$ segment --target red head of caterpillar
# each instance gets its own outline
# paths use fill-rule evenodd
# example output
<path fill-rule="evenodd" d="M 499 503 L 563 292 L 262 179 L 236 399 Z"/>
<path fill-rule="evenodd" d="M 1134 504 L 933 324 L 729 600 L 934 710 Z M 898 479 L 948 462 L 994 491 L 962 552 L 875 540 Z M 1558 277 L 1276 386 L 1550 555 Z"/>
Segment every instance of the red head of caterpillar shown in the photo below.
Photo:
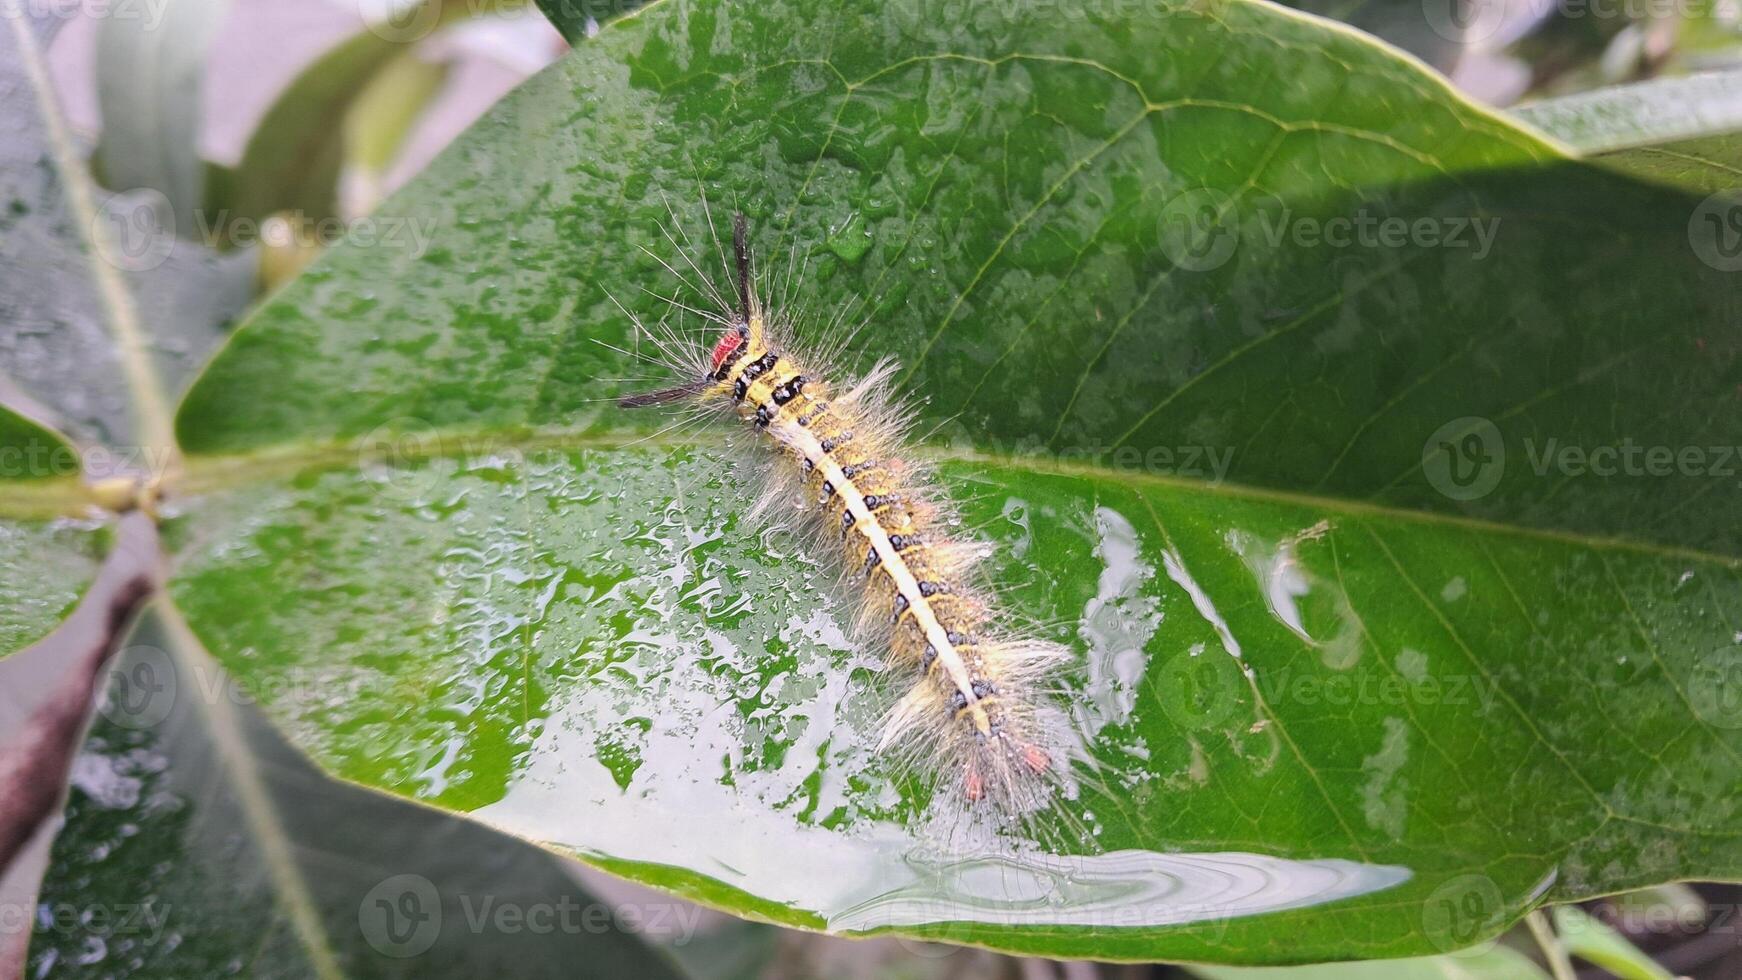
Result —
<path fill-rule="evenodd" d="M 907 690 L 886 716 L 879 749 L 898 748 L 907 761 L 929 763 L 958 798 L 974 805 L 987 800 L 1006 813 L 1024 814 L 1044 804 L 1058 776 L 1054 751 L 1062 715 L 1050 706 L 1042 688 L 1067 653 L 1064 648 L 1014 631 L 975 577 L 984 548 L 958 537 L 950 503 L 904 439 L 910 417 L 886 390 L 895 365 L 885 360 L 856 382 L 837 390 L 814 356 L 793 350 L 782 322 L 766 313 L 754 289 L 745 219 L 738 214 L 733 225 L 737 309 L 708 315 L 724 327 L 705 358 L 683 358 L 685 378 L 676 387 L 620 398 L 626 408 L 690 399 L 727 409 L 770 439 L 772 469 L 800 499 L 817 547 L 840 562 L 855 590 L 860 614 L 856 640 L 885 649 L 891 675 Z M 670 337 L 655 343 L 670 353 Z"/>
<path fill-rule="evenodd" d="M 723 333 L 711 352 L 711 366 L 713 373 L 717 374 L 729 358 L 742 347 L 747 333 L 747 327 L 734 326 Z"/>

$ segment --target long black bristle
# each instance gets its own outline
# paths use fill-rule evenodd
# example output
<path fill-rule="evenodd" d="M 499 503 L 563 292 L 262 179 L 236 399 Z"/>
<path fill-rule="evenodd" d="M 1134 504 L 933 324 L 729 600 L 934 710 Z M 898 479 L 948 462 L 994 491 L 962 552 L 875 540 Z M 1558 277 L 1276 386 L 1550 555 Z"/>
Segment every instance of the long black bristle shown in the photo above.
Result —
<path fill-rule="evenodd" d="M 667 403 L 696 395 L 702 388 L 704 384 L 697 382 L 662 390 L 628 395 L 618 398 L 617 405 L 622 408 L 635 408 Z"/>
<path fill-rule="evenodd" d="M 740 303 L 739 314 L 746 323 L 750 317 L 750 258 L 747 240 L 747 219 L 743 213 L 734 213 L 733 226 L 733 245 L 737 269 L 738 290 Z"/>

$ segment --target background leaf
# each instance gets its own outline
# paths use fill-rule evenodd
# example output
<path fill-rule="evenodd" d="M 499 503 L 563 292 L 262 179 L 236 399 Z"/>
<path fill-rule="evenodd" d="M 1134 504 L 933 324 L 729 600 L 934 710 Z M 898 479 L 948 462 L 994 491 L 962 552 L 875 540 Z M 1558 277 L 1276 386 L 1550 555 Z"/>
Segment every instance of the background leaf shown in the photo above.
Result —
<path fill-rule="evenodd" d="M 461 820 L 326 780 L 275 735 L 249 707 L 251 692 L 181 645 L 160 620 L 146 623 L 116 667 L 112 690 L 75 767 L 71 797 L 41 894 L 30 964 L 31 974 L 309 977 L 412 975 L 470 977 L 505 971 L 527 977 L 680 977 L 676 969 L 622 926 L 646 927 L 654 908 L 616 909 L 601 905 L 554 857 Z"/>
<path fill-rule="evenodd" d="M 18 725 L 6 718 L 7 739 L 0 747 L 0 877 L 4 877 L 27 844 L 57 810 L 73 752 L 77 748 L 94 691 L 137 612 L 157 589 L 162 554 L 154 523 L 139 513 L 121 520 L 116 545 L 85 598 L 57 629 L 7 665 L 9 674 L 21 662 L 32 659 L 57 663 L 65 678 L 36 704 L 25 703 L 29 693 L 8 688 L 8 709 L 22 709 Z M 0 965 L 9 965 L 0 949 Z"/>
<path fill-rule="evenodd" d="M 200 156 L 202 93 L 208 44 L 229 7 L 227 0 L 175 0 L 148 9 L 143 16 L 109 16 L 99 22 L 96 41 L 97 97 L 104 125 L 91 162 L 103 181 L 116 190 L 150 189 L 162 194 L 178 233 L 191 236 L 204 195 L 205 165 Z"/>
<path fill-rule="evenodd" d="M 1591 917 L 1576 906 L 1557 906 L 1553 911 L 1554 928 L 1570 954 L 1604 969 L 1623 980 L 1672 980 L 1673 975 L 1609 926 Z"/>
<path fill-rule="evenodd" d="M 379 188 L 413 124 L 440 90 L 448 75 L 447 65 L 423 60 L 412 49 L 402 53 L 380 71 L 346 112 L 345 125 L 349 147 L 347 154 L 348 164 L 369 185 L 368 200 L 371 209 L 379 195 Z"/>
<path fill-rule="evenodd" d="M 138 610 L 160 585 L 163 558 L 154 521 L 135 512 L 119 519 L 116 543 L 77 609 L 40 641 L 0 663 L 6 683 L 0 687 L 0 865 L 0 900 L 13 910 L 31 907 L 64 790 L 73 755 L 83 735 L 92 699 L 108 663 Z M 0 972 L 22 976 L 30 917 L 14 916 L 0 926 Z"/>
<path fill-rule="evenodd" d="M 95 523 L 70 521 L 91 499 L 78 481 L 121 473 L 160 477 L 175 461 L 167 394 L 208 351 L 250 295 L 251 270 L 186 244 L 177 245 L 154 200 L 103 196 L 92 184 L 47 82 L 42 56 L 54 16 L 14 16 L 0 30 L 0 190 L 0 266 L 7 270 L 7 288 L 0 297 L 0 346 L 7 376 L 0 379 L 0 397 L 55 425 L 56 434 L 4 407 L 0 410 L 0 553 L 0 657 L 41 636 L 66 615 L 94 573 L 103 541 Z"/>
<path fill-rule="evenodd" d="M 31 421 L 0 406 L 0 597 L 0 658 L 45 635 L 70 612 L 97 569 L 100 539 L 90 526 L 54 518 L 78 507 L 84 496 L 77 484 L 80 457 L 64 439 Z"/>
<path fill-rule="evenodd" d="M 1451 75 L 1461 59 L 1464 47 L 1457 32 L 1457 25 L 1478 22 L 1466 0 L 1445 0 L 1443 7 L 1432 8 L 1420 4 L 1398 3 L 1393 0 L 1304 0 L 1285 4 L 1304 11 L 1337 20 L 1374 35 L 1415 55 L 1440 72 Z"/>
<path fill-rule="evenodd" d="M 1513 111 L 1519 118 L 1548 132 L 1603 164 L 1628 173 L 1706 194 L 1735 189 L 1742 180 L 1742 69 L 1610 87 L 1521 106 Z"/>
<path fill-rule="evenodd" d="M 149 188 L 136 193 L 106 195 L 93 185 L 82 163 L 85 156 L 62 120 L 44 70 L 41 45 L 28 18 L 10 16 L 0 35 L 0 118 L 7 122 L 0 140 L 0 266 L 8 271 L 8 287 L 0 298 L 0 350 L 11 385 L 54 414 L 49 421 L 81 445 L 101 444 L 114 451 L 95 475 L 107 469 L 162 472 L 175 453 L 169 428 L 170 398 L 193 365 L 201 363 L 252 294 L 252 264 L 247 258 L 221 257 L 175 237 L 175 221 L 162 194 Z"/>
<path fill-rule="evenodd" d="M 609 4 L 592 3 L 587 0 L 536 0 L 538 8 L 570 45 L 578 44 L 600 28 L 601 22 L 609 20 L 616 16 L 628 15 L 645 4 L 646 0 L 617 0 Z"/>
<path fill-rule="evenodd" d="M 456 20 L 496 10 L 509 10 L 521 5 L 524 0 L 421 0 L 382 22 L 374 23 L 332 48 L 301 71 L 266 111 L 246 146 L 231 183 L 235 199 L 225 202 L 236 215 L 259 221 L 276 212 L 291 212 L 299 221 L 314 225 L 341 214 L 337 183 L 345 163 L 348 127 L 338 124 L 357 101 L 367 95 L 379 74 L 408 54 L 410 46 Z"/>
<path fill-rule="evenodd" d="M 1222 967 L 1197 965 L 1186 968 L 1191 974 L 1204 980 L 1544 980 L 1548 975 L 1526 956 L 1505 946 L 1493 945 L 1480 949 L 1440 956 L 1409 959 L 1326 964 L 1292 967 Z"/>

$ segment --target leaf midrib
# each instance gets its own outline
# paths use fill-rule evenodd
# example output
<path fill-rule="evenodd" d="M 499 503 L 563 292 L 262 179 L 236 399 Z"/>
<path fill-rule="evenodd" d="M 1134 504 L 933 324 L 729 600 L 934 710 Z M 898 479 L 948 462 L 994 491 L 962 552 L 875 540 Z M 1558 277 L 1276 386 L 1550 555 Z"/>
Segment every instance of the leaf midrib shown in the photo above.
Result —
<path fill-rule="evenodd" d="M 1657 558 L 1699 561 L 1742 571 L 1742 557 L 1634 539 L 1504 523 L 1476 517 L 1389 506 L 1363 501 L 1224 481 L 1214 483 L 1179 476 L 1119 470 L 1026 454 L 987 452 L 918 445 L 914 452 L 931 462 L 979 464 L 1037 474 L 1097 479 L 1116 477 L 1123 482 L 1242 500 L 1283 504 L 1355 518 L 1377 519 L 1546 541 L 1583 548 L 1625 552 Z M 298 443 L 228 454 L 203 454 L 184 456 L 184 470 L 172 491 L 183 498 L 233 490 L 296 474 L 351 469 L 366 457 L 361 439 Z M 719 440 L 655 436 L 639 431 L 597 433 L 516 427 L 505 429 L 434 429 L 405 435 L 451 445 L 454 451 L 404 452 L 400 458 L 421 460 L 479 455 L 481 443 L 491 451 L 617 450 L 650 448 L 710 450 L 721 447 Z M 24 494 L 0 492 L 0 517 L 16 516 L 13 504 L 37 496 L 27 490 Z"/>
<path fill-rule="evenodd" d="M 53 97 L 41 51 L 24 17 L 10 17 L 15 42 L 41 118 L 63 195 L 76 223 L 87 266 L 93 277 L 98 298 L 104 310 L 104 324 L 117 348 L 142 443 L 176 452 L 170 406 L 150 362 L 150 346 L 132 296 L 122 278 L 105 237 L 99 233 L 98 214 L 89 177 Z"/>

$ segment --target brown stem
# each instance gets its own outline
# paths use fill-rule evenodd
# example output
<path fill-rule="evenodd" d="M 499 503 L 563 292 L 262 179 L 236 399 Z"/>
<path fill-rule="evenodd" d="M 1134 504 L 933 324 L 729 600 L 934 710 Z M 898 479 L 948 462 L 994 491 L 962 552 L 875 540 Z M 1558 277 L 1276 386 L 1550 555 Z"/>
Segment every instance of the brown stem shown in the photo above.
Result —
<path fill-rule="evenodd" d="M 81 603 L 63 624 L 28 650 L 38 656 L 46 655 L 71 664 L 65 677 L 32 712 L 8 744 L 0 747 L 0 875 L 4 872 L 44 820 L 56 813 L 60 805 L 71 763 L 107 665 L 136 613 L 158 589 L 161 555 L 155 523 L 148 516 L 135 511 L 119 518 L 116 544 Z"/>

